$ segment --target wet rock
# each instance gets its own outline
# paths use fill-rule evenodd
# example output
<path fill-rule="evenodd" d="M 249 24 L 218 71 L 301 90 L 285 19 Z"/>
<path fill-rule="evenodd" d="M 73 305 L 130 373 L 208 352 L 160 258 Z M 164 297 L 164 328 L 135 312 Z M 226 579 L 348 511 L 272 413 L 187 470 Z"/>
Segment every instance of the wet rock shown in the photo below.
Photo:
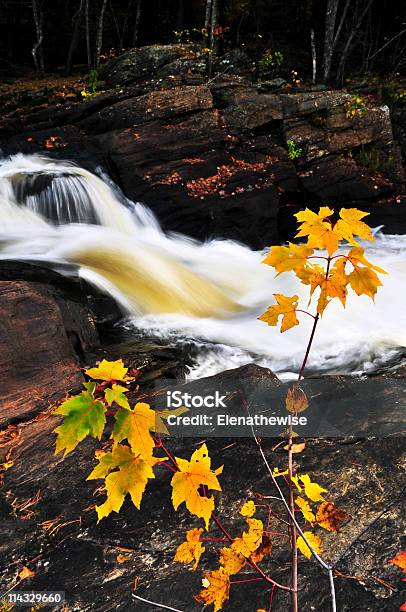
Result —
<path fill-rule="evenodd" d="M 197 59 L 196 53 L 197 49 L 192 45 L 180 44 L 178 45 L 154 45 L 130 50 L 116 58 L 109 61 L 100 71 L 100 77 L 108 86 L 127 85 L 146 78 L 150 78 L 159 72 L 163 74 L 171 74 L 178 73 L 177 65 L 175 71 L 171 72 L 170 66 L 175 69 L 174 63 L 181 60 L 192 61 Z"/>
<path fill-rule="evenodd" d="M 15 280 L 0 281 L 1 340 L 0 359 L 2 370 L 1 386 L 2 408 L 0 416 L 0 427 L 31 417 L 50 403 L 60 398 L 66 390 L 79 388 L 84 377 L 80 371 L 80 359 L 88 351 L 98 345 L 98 338 L 94 324 L 85 305 L 73 298 L 67 299 L 55 288 L 47 284 Z"/>
<path fill-rule="evenodd" d="M 170 119 L 196 111 L 213 108 L 212 97 L 208 88 L 204 86 L 182 87 L 165 91 L 157 91 L 116 103 L 79 122 L 80 126 L 87 131 L 98 134 L 121 128 L 131 127 L 158 119 Z"/>
<path fill-rule="evenodd" d="M 15 464 L 3 474 L 4 483 L 0 493 L 0 589 L 7 590 L 24 564 L 36 573 L 24 586 L 37 590 L 65 589 L 68 609 L 109 611 L 134 609 L 147 612 L 152 607 L 132 598 L 135 577 L 137 581 L 137 595 L 165 605 L 190 612 L 197 612 L 202 607 L 192 599 L 201 589 L 202 571 L 217 568 L 218 561 L 209 543 L 196 573 L 172 560 L 186 530 L 201 525 L 182 508 L 174 512 L 170 499 L 171 472 L 163 467 L 156 468 L 156 478 L 149 483 L 139 512 L 127 499 L 118 515 L 114 513 L 97 525 L 93 504 L 103 502 L 104 493 L 97 489 L 98 482 L 85 481 L 95 464 L 94 451 L 104 443 L 87 440 L 65 459 L 53 455 L 54 435 L 52 431 L 59 421 L 55 416 L 43 414 L 37 421 L 16 428 L 14 439 L 0 447 L 0 463 L 8 452 Z M 387 562 L 403 547 L 404 519 L 404 500 L 399 496 L 403 486 L 404 441 L 401 437 L 392 436 L 369 439 L 335 439 L 307 440 L 305 450 L 295 457 L 295 470 L 312 475 L 312 479 L 328 490 L 327 497 L 351 516 L 337 535 L 315 528 L 323 540 L 323 557 L 331 562 L 337 559 L 350 543 L 382 510 L 389 509 L 355 544 L 338 564 L 335 578 L 337 609 L 347 612 L 362 611 L 379 612 L 397 609 L 403 603 L 399 570 Z M 253 438 L 206 438 L 213 467 L 225 464 L 221 479 L 222 493 L 215 493 L 217 513 L 226 528 L 235 536 L 241 533 L 243 523 L 238 513 L 243 501 L 254 498 L 255 493 L 270 495 L 275 493 Z M 305 610 L 329 610 L 329 578 L 315 563 L 299 556 L 300 606 Z M 267 384 L 270 391 L 280 386 L 268 370 L 254 366 L 247 367 L 193 383 L 201 391 L 221 384 L 225 389 L 240 379 L 247 385 Z M 270 589 L 258 582 L 233 585 L 225 611 L 238 609 L 247 612 L 268 602 Z M 281 583 L 289 583 L 290 567 L 285 538 L 274 536 L 272 556 L 260 565 Z M 284 468 L 287 456 L 278 438 L 262 438 L 264 451 L 272 467 Z M 202 438 L 171 438 L 165 443 L 175 456 L 188 458 Z M 289 605 L 286 594 L 277 591 L 273 605 L 275 612 L 285 612 Z M 254 576 L 246 567 L 238 579 L 248 579 Z M 283 529 L 283 525 L 272 519 L 273 530 Z M 220 537 L 212 524 L 209 537 Z"/>

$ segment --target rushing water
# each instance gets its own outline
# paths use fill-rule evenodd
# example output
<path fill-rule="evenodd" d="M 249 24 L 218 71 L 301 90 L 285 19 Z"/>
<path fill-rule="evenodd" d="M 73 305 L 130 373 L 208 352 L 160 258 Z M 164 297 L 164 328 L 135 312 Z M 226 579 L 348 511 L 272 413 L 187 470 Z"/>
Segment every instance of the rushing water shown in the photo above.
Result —
<path fill-rule="evenodd" d="M 301 325 L 282 335 L 277 329 L 266 326 L 256 318 L 273 300 L 272 293 L 279 292 L 307 296 L 308 289 L 300 286 L 293 275 L 285 274 L 275 279 L 273 270 L 260 263 L 263 255 L 235 242 L 215 240 L 202 244 L 184 236 L 164 234 L 150 210 L 127 201 L 107 176 L 96 175 L 74 165 L 37 156 L 18 155 L 0 162 L 0 258 L 77 264 L 84 278 L 110 294 L 122 305 L 124 314 L 123 325 L 129 329 L 138 328 L 175 341 L 192 338 L 202 350 L 190 377 L 204 376 L 254 361 L 286 375 L 298 368 L 309 333 L 310 318 L 302 315 Z M 374 304 L 368 297 L 349 296 L 346 310 L 337 302 L 329 306 L 321 321 L 311 355 L 310 367 L 323 371 L 347 372 L 373 369 L 396 357 L 406 345 L 406 314 L 404 289 L 406 280 L 406 236 L 389 236 L 378 232 L 376 241 L 365 245 L 368 258 L 389 272 Z"/>

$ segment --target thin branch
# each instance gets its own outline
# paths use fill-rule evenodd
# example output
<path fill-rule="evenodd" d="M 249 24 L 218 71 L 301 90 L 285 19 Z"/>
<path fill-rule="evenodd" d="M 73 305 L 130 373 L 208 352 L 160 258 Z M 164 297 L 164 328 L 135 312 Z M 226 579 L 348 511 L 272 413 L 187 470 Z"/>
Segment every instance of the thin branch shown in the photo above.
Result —
<path fill-rule="evenodd" d="M 156 602 L 143 598 L 133 593 L 132 597 L 138 600 L 148 604 L 152 606 L 155 606 L 161 609 L 169 610 L 173 612 L 186 612 L 179 609 L 164 605 L 165 604 L 160 604 Z"/>

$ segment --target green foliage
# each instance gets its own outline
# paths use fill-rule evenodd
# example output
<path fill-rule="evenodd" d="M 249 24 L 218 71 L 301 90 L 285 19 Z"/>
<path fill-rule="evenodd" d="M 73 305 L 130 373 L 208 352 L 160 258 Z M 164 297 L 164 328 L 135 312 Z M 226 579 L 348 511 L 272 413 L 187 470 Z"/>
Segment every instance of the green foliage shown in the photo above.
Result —
<path fill-rule="evenodd" d="M 95 96 L 100 93 L 99 89 L 102 84 L 98 79 L 98 72 L 96 69 L 92 69 L 88 76 L 87 86 L 81 92 L 82 97 L 86 98 L 87 97 L 91 97 Z"/>
<path fill-rule="evenodd" d="M 292 140 L 288 140 L 287 142 L 288 150 L 288 155 L 290 160 L 293 161 L 302 156 L 303 150 L 301 147 Z"/>
<path fill-rule="evenodd" d="M 278 50 L 274 51 L 268 48 L 263 54 L 260 59 L 258 64 L 258 68 L 260 75 L 265 75 L 274 72 L 282 66 L 283 60 L 283 56 L 282 52 Z"/>

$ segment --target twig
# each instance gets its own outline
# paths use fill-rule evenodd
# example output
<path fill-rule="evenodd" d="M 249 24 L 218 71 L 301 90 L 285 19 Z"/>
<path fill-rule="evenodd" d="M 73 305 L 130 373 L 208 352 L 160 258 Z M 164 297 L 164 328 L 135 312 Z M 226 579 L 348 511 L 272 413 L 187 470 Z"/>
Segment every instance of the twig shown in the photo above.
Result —
<path fill-rule="evenodd" d="M 173 612 L 186 612 L 175 608 L 149 600 L 146 599 L 139 596 L 134 593 L 133 592 L 132 597 L 150 605 L 155 606 L 161 609 L 164 609 L 169 610 Z"/>

